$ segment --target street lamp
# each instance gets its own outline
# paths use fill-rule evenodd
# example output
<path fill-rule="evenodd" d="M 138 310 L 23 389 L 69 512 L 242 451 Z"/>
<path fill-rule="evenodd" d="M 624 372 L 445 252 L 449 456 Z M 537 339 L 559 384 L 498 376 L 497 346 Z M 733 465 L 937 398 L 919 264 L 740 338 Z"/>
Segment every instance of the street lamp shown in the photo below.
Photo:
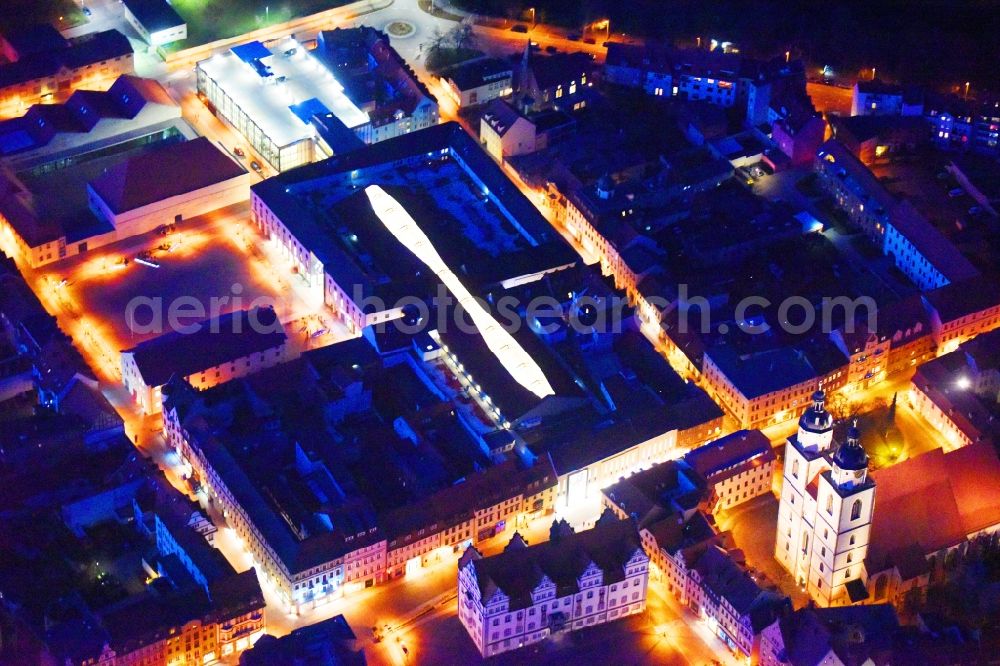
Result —
<path fill-rule="evenodd" d="M 790 62 L 790 50 L 786 50 L 785 55 L 786 63 Z"/>
<path fill-rule="evenodd" d="M 531 24 L 533 28 L 536 24 L 536 8 L 534 7 L 530 7 L 529 10 L 531 13 L 532 18 L 531 19 Z"/>
<path fill-rule="evenodd" d="M 965 93 L 964 95 L 966 100 L 968 98 L 970 87 L 970 82 L 967 81 L 965 84 Z"/>

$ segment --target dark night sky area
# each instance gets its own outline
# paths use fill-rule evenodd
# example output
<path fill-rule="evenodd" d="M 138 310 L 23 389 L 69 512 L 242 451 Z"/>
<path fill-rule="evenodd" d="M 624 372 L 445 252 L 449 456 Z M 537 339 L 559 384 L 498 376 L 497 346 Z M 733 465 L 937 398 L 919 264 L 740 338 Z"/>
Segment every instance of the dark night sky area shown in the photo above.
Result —
<path fill-rule="evenodd" d="M 457 0 L 458 4 L 477 11 L 511 16 L 520 7 L 538 6 L 539 20 L 576 27 L 602 17 L 611 16 L 613 30 L 670 39 L 700 36 L 735 42 L 748 54 L 773 55 L 791 47 L 814 64 L 828 64 L 844 72 L 877 65 L 880 74 L 906 82 L 942 84 L 971 80 L 977 87 L 999 90 L 1000 82 L 1000 0 L 876 0 L 841 2 L 794 2 L 785 0 L 482 0 Z"/>

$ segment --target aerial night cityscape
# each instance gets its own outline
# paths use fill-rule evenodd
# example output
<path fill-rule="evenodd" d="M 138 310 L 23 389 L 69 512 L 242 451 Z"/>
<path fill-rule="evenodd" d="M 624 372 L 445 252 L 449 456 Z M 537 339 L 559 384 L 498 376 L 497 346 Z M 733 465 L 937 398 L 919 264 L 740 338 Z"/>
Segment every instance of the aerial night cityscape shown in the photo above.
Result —
<path fill-rule="evenodd" d="M 443 665 L 936 666 L 1000 664 L 1000 3 L 995 0 L 831 2 L 696 0 L 0 0 L 0 666 L 266 666 Z"/>

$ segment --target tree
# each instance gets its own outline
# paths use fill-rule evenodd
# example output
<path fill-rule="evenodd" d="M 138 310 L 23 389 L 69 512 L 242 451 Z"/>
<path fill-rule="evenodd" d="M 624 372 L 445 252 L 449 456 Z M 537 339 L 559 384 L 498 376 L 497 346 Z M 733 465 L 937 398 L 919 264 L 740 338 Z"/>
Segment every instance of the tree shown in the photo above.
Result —
<path fill-rule="evenodd" d="M 476 40 L 470 20 L 466 18 L 449 32 L 447 37 L 451 46 L 459 50 L 470 49 L 474 48 Z"/>

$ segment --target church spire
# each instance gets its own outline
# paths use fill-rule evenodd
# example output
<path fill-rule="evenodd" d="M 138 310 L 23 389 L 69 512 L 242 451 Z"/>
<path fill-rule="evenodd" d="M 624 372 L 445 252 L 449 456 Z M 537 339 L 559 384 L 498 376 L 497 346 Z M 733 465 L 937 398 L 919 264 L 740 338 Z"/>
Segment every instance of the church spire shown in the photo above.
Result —
<path fill-rule="evenodd" d="M 812 404 L 805 410 L 800 418 L 797 438 L 800 445 L 805 449 L 820 451 L 828 449 L 832 443 L 834 422 L 833 415 L 825 408 L 825 393 L 820 385 L 812 396 Z"/>
<path fill-rule="evenodd" d="M 846 441 L 839 446 L 832 459 L 834 480 L 840 487 L 859 485 L 865 481 L 868 465 L 868 457 L 860 442 L 860 434 L 856 418 L 848 429 Z"/>

